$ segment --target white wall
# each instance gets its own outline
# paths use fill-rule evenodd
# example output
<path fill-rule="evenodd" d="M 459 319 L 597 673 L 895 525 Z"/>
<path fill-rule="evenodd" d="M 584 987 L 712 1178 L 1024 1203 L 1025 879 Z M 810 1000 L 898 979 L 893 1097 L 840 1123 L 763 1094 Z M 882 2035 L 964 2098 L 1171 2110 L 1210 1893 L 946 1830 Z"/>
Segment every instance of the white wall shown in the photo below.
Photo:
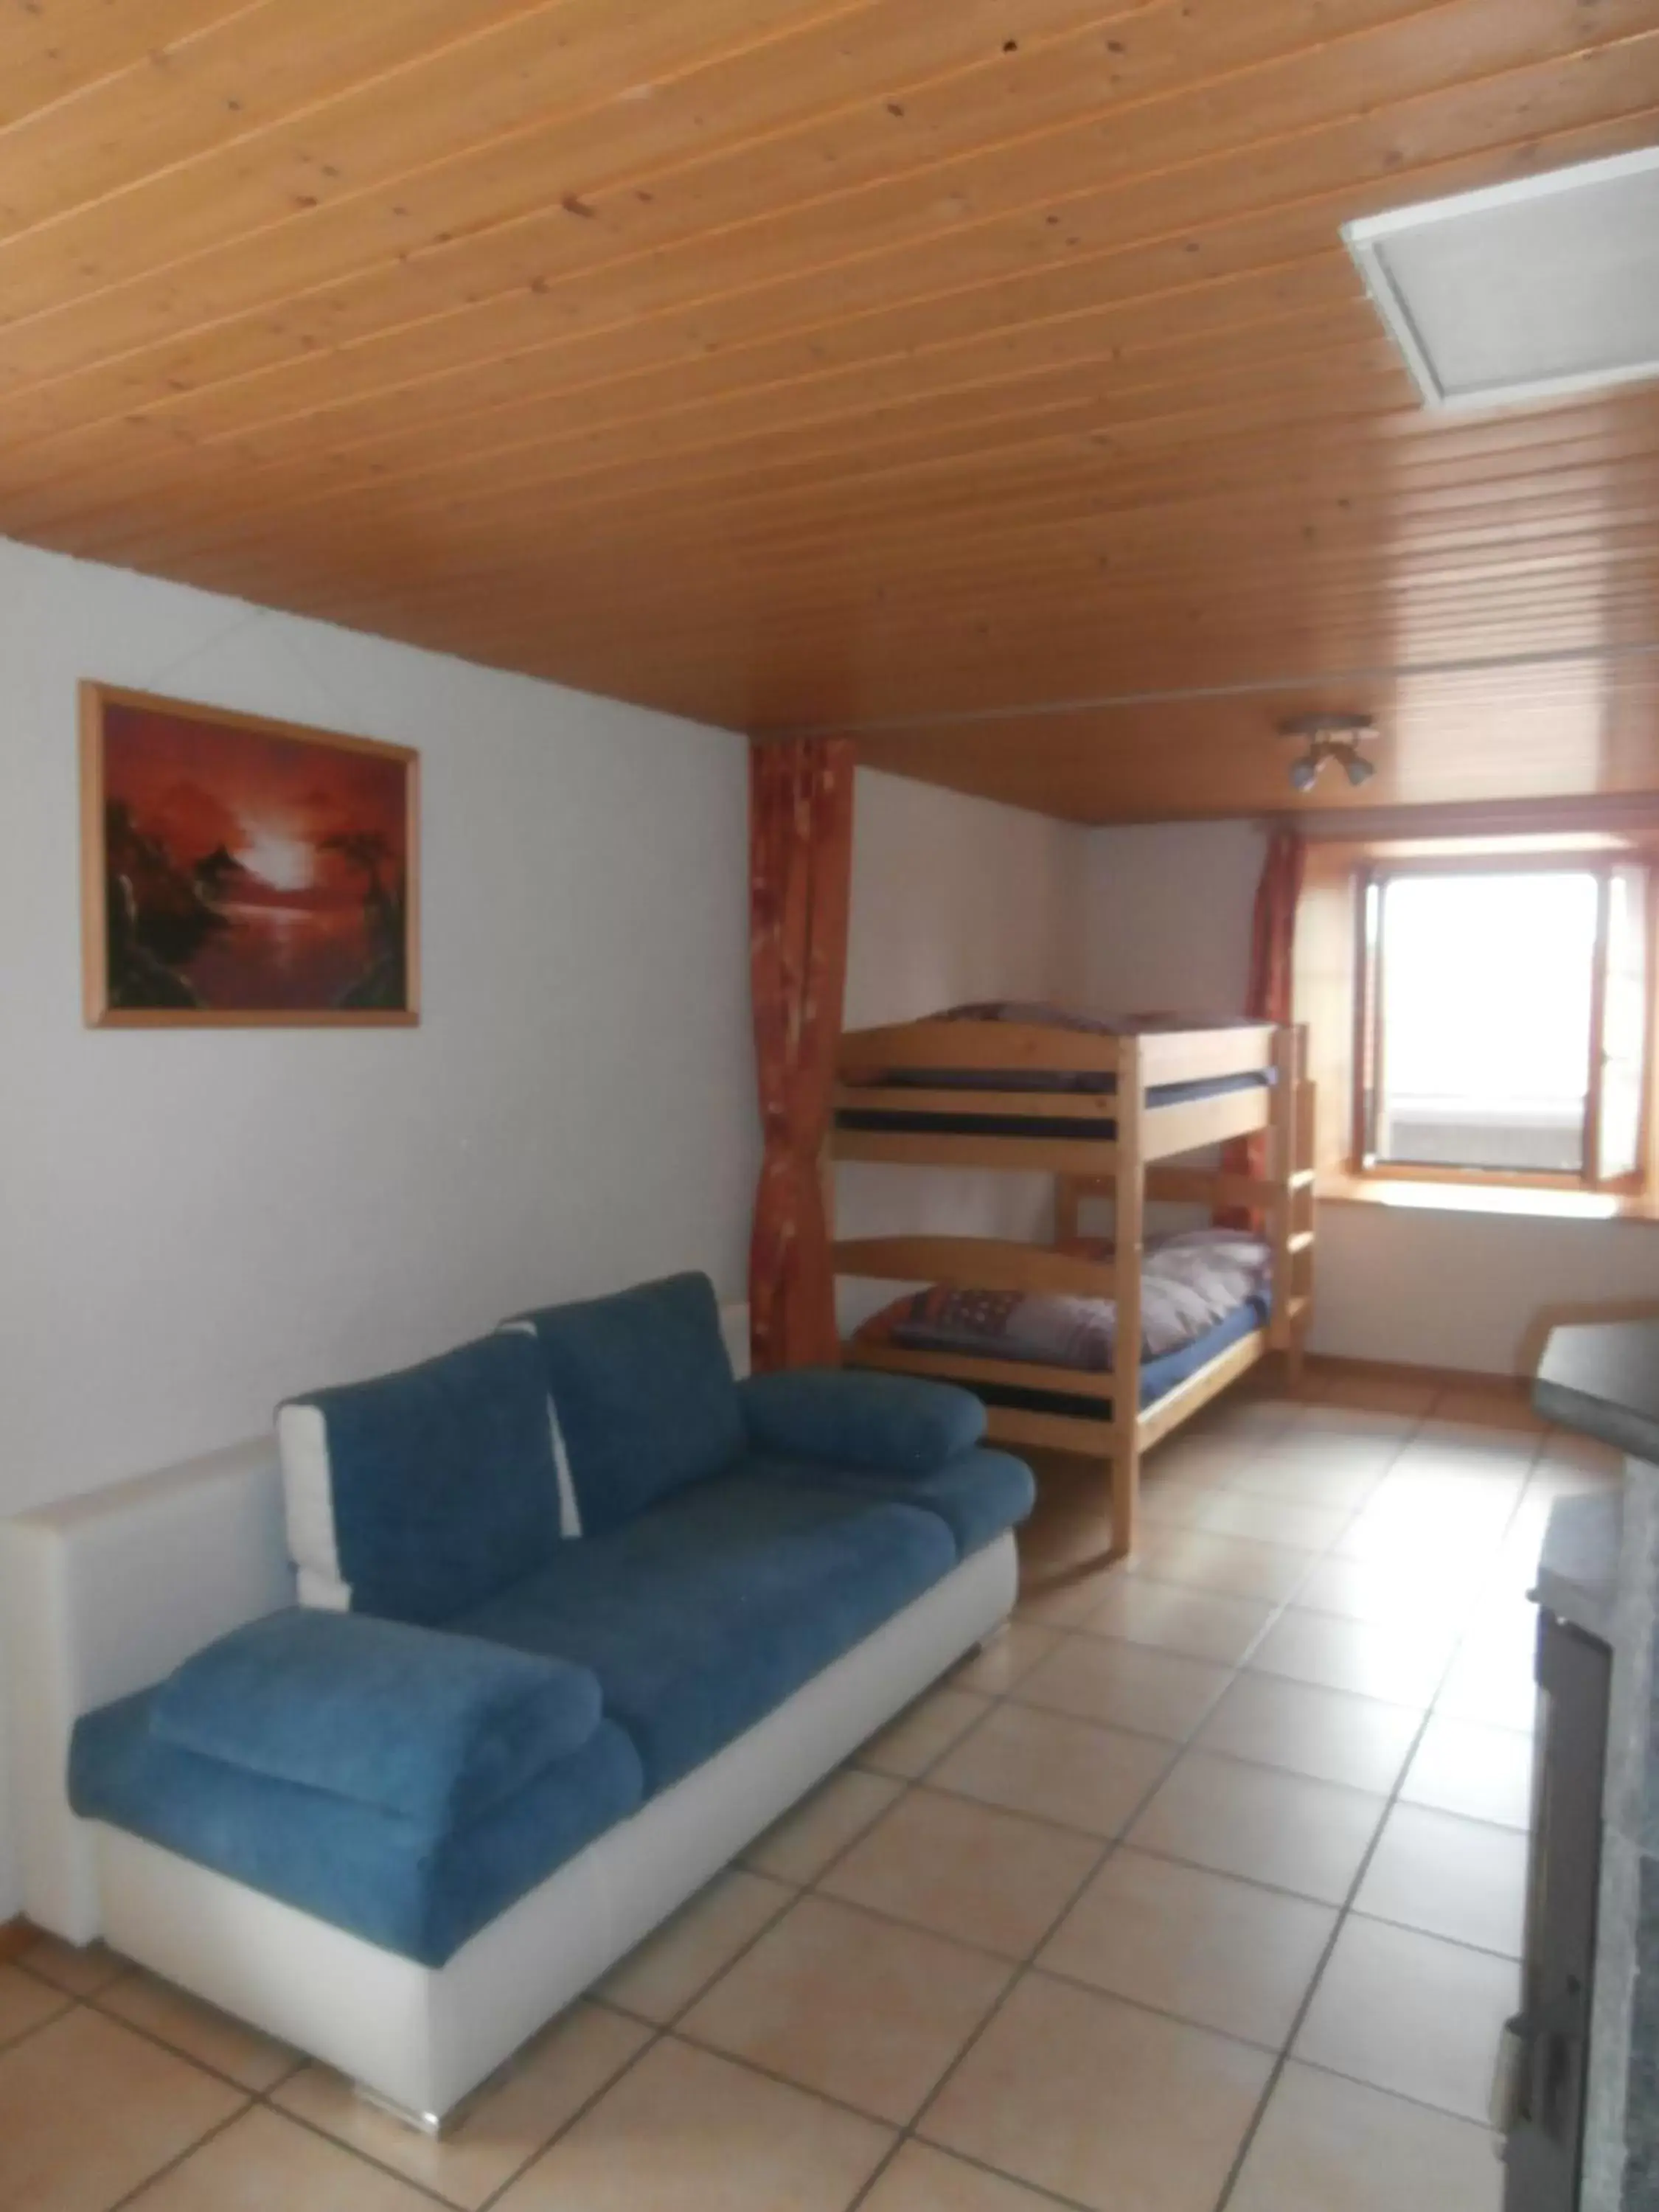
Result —
<path fill-rule="evenodd" d="M 725 1296 L 741 1295 L 757 1146 L 748 1003 L 745 749 L 738 738 L 611 702 L 0 541 L 0 1516 L 262 1431 L 283 1395 L 420 1358 L 489 1327 L 506 1311 L 686 1266 L 707 1267 Z M 423 1021 L 413 1030 L 88 1032 L 81 1022 L 76 686 L 82 677 L 413 744 L 423 757 Z M 1081 830 L 873 773 L 860 775 L 848 1018 L 857 1024 L 908 1018 L 968 995 L 1078 995 L 1085 849 Z M 949 1178 L 919 1194 L 927 1220 L 986 1220 L 990 1178 Z M 15 1910 L 0 1752 L 0 1922 Z"/>
<path fill-rule="evenodd" d="M 747 997 L 746 754 L 737 737 L 0 541 L 0 1516 L 262 1431 L 283 1394 L 423 1358 L 526 1305 L 686 1266 L 707 1267 L 724 1293 L 741 1291 L 757 1142 Z M 411 1030 L 88 1032 L 80 1016 L 76 683 L 82 676 L 417 745 L 424 773 L 424 1016 Z M 0 1922 L 14 1905 L 0 1816 Z"/>
<path fill-rule="evenodd" d="M 1346 1356 L 1497 1373 L 1524 1371 L 1535 1319 L 1546 1309 L 1563 1304 L 1659 1297 L 1659 1225 L 1424 1212 L 1335 1201 L 1320 1208 L 1314 1349 Z M 1264 843 L 1254 824 L 1228 822 L 1103 830 L 1090 832 L 1087 994 L 1093 1006 L 1239 1012 L 1246 987 L 1252 904 Z"/>
<path fill-rule="evenodd" d="M 1084 955 L 1088 832 L 1048 817 L 866 769 L 858 775 L 846 1020 L 848 1028 L 914 1019 L 963 1000 L 1005 997 L 1080 1003 L 1085 990 Z M 1052 1209 L 1052 1180 L 848 1164 L 837 1170 L 839 1232 L 848 1237 L 918 1231 L 1024 1237 L 1048 1234 Z M 842 1308 L 849 1322 L 896 1293 L 891 1284 L 866 1295 L 861 1285 Z"/>

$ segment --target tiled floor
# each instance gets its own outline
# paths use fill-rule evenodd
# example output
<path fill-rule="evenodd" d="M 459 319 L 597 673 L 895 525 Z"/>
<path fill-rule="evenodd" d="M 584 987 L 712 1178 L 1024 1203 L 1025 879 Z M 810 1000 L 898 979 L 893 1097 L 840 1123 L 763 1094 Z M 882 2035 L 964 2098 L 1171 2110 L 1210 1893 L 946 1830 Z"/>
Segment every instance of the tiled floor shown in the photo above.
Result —
<path fill-rule="evenodd" d="M 1481 2119 L 1497 2031 L 1515 2002 L 1529 1765 L 1529 1576 L 1549 1500 L 1611 1475 L 1580 1443 L 1529 1427 L 1515 1403 L 1346 1384 L 1304 1404 L 1236 1395 L 1151 1462 L 1146 1548 L 1133 1567 L 1030 1596 L 1006 1634 L 883 1734 L 535 2045 L 447 2142 L 433 2145 L 357 2101 L 339 2081 L 107 1957 L 40 1945 L 0 1972 L 0 2203 L 10 2212 L 410 2212 L 435 2202 L 477 2212 L 1498 2212 L 1502 2176 Z M 1049 1471 L 1027 1552 L 1038 1573 L 1099 1548 L 1098 1486 Z"/>

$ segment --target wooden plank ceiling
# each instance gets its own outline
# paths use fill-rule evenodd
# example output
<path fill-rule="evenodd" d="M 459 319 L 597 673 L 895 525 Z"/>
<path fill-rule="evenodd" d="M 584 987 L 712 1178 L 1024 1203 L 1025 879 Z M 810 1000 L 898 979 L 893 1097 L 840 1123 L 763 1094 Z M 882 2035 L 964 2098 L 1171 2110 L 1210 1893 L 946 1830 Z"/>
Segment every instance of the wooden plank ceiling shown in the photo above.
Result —
<path fill-rule="evenodd" d="M 0 0 L 0 532 L 744 729 L 854 728 L 871 761 L 1087 819 L 1253 811 L 1285 799 L 1278 715 L 1319 702 L 1375 709 L 1384 726 L 1373 798 L 1389 802 L 1658 787 L 1659 559 L 1659 398 L 1654 389 L 1472 418 L 1424 416 L 1338 240 L 1346 217 L 1659 140 L 1659 6 L 1648 0 Z"/>

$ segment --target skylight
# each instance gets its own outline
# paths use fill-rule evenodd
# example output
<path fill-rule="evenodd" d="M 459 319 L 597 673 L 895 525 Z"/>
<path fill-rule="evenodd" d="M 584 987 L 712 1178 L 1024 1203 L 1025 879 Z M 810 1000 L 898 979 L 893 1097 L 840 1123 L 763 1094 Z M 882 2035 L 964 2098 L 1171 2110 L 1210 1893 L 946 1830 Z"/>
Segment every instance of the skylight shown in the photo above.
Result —
<path fill-rule="evenodd" d="M 1587 392 L 1659 376 L 1659 146 L 1350 222 L 1342 233 L 1427 404 L 1445 407 L 1487 406 Z"/>

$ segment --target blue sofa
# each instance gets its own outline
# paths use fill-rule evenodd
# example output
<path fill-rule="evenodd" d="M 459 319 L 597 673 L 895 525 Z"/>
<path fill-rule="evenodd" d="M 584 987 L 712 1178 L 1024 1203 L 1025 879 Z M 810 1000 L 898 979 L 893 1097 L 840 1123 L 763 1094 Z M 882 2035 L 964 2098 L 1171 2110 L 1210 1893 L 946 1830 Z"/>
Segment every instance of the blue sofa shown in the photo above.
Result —
<path fill-rule="evenodd" d="M 279 1413 L 288 1535 L 302 1602 L 234 1627 L 162 1679 L 81 1717 L 70 1749 L 70 1802 L 101 1834 L 131 1922 L 207 1908 L 260 1960 L 299 1916 L 344 1976 L 365 1949 L 398 1963 L 424 2014 L 342 2041 L 262 1993 L 270 1975 L 211 1972 L 159 1937 L 150 1963 L 293 2037 L 356 2072 L 376 2094 L 429 2124 L 837 1759 L 997 1624 L 1013 1595 L 1012 1528 L 1031 1508 L 1033 1480 L 1022 1462 L 982 1446 L 984 1410 L 967 1392 L 897 1377 L 819 1370 L 735 1380 L 708 1279 L 684 1274 L 616 1296 L 532 1313 L 419 1368 L 300 1399 Z"/>

